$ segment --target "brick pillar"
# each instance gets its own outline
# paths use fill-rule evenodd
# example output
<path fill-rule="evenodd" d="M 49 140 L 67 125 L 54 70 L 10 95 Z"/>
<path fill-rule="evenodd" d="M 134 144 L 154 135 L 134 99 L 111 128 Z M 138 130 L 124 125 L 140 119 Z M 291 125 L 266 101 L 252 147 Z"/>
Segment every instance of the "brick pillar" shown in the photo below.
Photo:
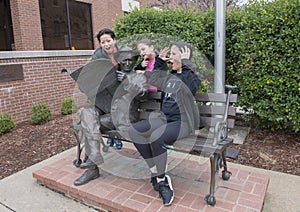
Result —
<path fill-rule="evenodd" d="M 92 9 L 92 14 L 93 30 L 94 38 L 98 33 L 102 28 L 112 28 L 114 24 L 113 20 L 118 16 L 123 16 L 122 6 L 121 4 L 121 0 L 117 1 L 105 1 L 93 0 L 92 3 L 93 4 Z M 95 49 L 99 47 L 98 41 L 95 37 L 94 41 L 95 45 Z"/>
<path fill-rule="evenodd" d="M 39 4 L 39 0 L 10 0 L 11 13 L 12 19 L 13 29 L 14 35 L 15 47 L 17 51 L 43 50 L 43 43 L 40 18 Z"/>

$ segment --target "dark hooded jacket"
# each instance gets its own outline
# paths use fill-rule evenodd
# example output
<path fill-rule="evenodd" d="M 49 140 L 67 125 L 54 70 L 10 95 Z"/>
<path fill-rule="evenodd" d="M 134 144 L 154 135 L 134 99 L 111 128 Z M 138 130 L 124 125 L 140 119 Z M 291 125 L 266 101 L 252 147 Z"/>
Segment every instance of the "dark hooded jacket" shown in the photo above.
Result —
<path fill-rule="evenodd" d="M 194 71 L 195 67 L 191 64 L 189 60 L 183 60 L 182 73 L 177 73 L 176 71 L 172 71 L 171 74 L 168 74 L 164 71 L 144 72 L 145 76 L 149 79 L 149 83 L 157 87 L 161 90 L 165 92 L 165 94 L 162 100 L 162 107 L 161 111 L 165 114 L 168 122 L 171 122 L 180 120 L 188 124 L 191 133 L 195 132 L 199 125 L 199 115 L 197 105 L 196 107 L 194 96 L 200 86 L 201 80 L 198 75 Z"/>

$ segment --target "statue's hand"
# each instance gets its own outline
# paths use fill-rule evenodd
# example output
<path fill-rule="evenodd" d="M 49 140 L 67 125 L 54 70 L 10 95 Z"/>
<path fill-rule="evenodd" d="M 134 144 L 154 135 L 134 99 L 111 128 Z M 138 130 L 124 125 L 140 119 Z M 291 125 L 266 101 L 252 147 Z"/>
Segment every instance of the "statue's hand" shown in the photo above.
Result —
<path fill-rule="evenodd" d="M 126 74 L 123 72 L 118 70 L 116 71 L 117 75 L 117 79 L 120 83 L 121 82 L 126 78 Z"/>

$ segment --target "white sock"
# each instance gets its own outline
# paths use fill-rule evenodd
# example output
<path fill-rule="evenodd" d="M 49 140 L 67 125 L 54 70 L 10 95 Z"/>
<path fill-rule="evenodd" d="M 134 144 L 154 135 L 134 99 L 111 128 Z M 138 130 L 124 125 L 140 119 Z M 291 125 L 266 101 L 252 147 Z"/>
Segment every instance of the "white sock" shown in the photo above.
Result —
<path fill-rule="evenodd" d="M 156 177 L 158 183 L 164 181 L 165 179 L 165 177 L 162 178 Z"/>
<path fill-rule="evenodd" d="M 151 173 L 157 173 L 157 169 L 156 166 L 154 166 L 150 168 Z"/>

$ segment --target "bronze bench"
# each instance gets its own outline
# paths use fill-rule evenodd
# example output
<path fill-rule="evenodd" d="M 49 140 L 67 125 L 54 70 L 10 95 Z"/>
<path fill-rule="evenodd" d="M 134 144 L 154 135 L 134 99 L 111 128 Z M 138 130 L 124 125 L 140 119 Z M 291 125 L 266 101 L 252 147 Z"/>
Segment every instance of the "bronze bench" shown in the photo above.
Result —
<path fill-rule="evenodd" d="M 213 128 L 213 136 L 205 135 L 198 132 L 193 136 L 176 141 L 174 145 L 170 146 L 166 146 L 166 148 L 176 151 L 200 156 L 209 157 L 211 170 L 210 183 L 210 189 L 209 193 L 205 198 L 207 204 L 214 206 L 216 202 L 215 195 L 216 185 L 216 175 L 218 174 L 219 170 L 223 168 L 222 173 L 222 180 L 229 180 L 232 173 L 228 171 L 227 166 L 226 158 L 236 159 L 240 150 L 231 149 L 229 146 L 233 141 L 233 139 L 228 137 L 228 130 L 234 127 L 235 121 L 236 109 L 233 104 L 237 102 L 237 94 L 232 94 L 232 91 L 236 86 L 225 85 L 228 92 L 224 94 L 220 93 L 196 93 L 195 98 L 199 110 L 201 127 L 198 129 L 206 129 L 210 132 Z M 158 112 L 160 109 L 161 92 L 149 93 L 139 98 L 140 104 L 139 108 L 140 120 L 145 119 L 149 117 L 150 113 Z M 74 132 L 77 139 L 77 145 L 78 149 L 77 154 L 77 159 L 73 161 L 75 166 L 79 167 L 81 161 L 80 157 L 83 147 L 78 136 L 79 129 L 73 126 Z M 131 142 L 128 138 L 121 138 L 121 133 L 115 130 L 102 132 L 102 137 L 115 136 L 119 136 L 122 141 Z M 108 149 L 108 147 L 102 141 L 102 149 L 105 153 Z"/>

